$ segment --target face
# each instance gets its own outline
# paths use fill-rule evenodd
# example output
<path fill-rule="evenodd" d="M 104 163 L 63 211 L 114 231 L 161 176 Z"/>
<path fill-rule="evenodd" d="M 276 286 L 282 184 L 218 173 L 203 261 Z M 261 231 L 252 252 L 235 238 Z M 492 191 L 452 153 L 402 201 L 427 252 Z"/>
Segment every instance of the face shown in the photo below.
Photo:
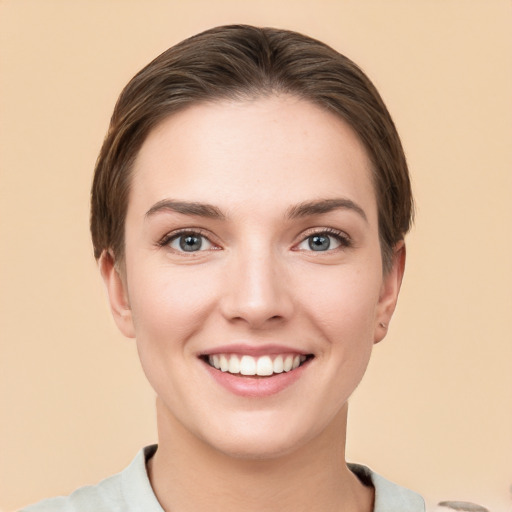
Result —
<path fill-rule="evenodd" d="M 135 337 L 144 370 L 160 401 L 160 421 L 197 439 L 222 452 L 239 457 L 268 457 L 292 451 L 323 434 L 343 414 L 347 400 L 363 376 L 374 343 L 383 337 L 395 305 L 404 259 L 396 255 L 393 269 L 383 276 L 378 231 L 377 210 L 368 157 L 356 135 L 341 119 L 304 100 L 283 96 L 243 102 L 221 102 L 196 105 L 168 118 L 150 133 L 136 159 L 126 221 L 124 270 L 121 278 L 107 257 L 100 262 L 116 321 L 125 335 Z"/>

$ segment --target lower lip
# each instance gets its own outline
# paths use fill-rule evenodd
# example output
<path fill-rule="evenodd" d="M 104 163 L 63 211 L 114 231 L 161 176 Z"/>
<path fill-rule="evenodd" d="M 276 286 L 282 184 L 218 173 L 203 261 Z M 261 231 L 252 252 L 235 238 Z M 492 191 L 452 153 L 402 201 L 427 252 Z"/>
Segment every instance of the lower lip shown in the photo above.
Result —
<path fill-rule="evenodd" d="M 250 376 L 246 376 L 239 374 L 232 374 L 228 372 L 223 372 L 214 368 L 204 361 L 203 362 L 207 370 L 214 379 L 218 383 L 233 394 L 246 397 L 262 398 L 276 394 L 295 383 L 302 376 L 309 365 L 309 361 L 307 361 L 297 368 L 288 372 L 285 372 L 266 377 Z"/>

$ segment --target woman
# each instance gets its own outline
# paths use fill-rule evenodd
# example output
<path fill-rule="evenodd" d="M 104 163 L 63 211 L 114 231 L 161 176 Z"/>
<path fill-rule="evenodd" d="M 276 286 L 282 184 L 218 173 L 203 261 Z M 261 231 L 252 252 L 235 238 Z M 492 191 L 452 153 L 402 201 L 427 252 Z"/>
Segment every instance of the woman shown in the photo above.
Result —
<path fill-rule="evenodd" d="M 320 42 L 292 32 L 243 26 L 218 27 L 189 39 L 163 53 L 132 79 L 120 96 L 97 163 L 92 191 L 91 229 L 95 253 L 107 290 L 114 319 L 123 334 L 136 340 L 142 366 L 157 395 L 158 444 L 142 450 L 127 470 L 94 486 L 80 489 L 68 497 L 44 501 L 25 510 L 102 510 L 189 511 L 269 510 L 423 511 L 423 500 L 416 494 L 391 483 L 362 466 L 345 464 L 347 401 L 364 374 L 373 345 L 384 338 L 396 304 L 405 265 L 404 237 L 411 223 L 412 199 L 405 157 L 392 120 L 372 83 L 351 61 Z"/>

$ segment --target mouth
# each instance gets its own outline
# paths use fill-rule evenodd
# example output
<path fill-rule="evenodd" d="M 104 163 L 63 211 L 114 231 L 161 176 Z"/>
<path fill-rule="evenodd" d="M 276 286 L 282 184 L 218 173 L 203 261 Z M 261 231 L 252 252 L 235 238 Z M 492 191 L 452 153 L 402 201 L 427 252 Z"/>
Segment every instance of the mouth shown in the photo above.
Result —
<path fill-rule="evenodd" d="M 218 353 L 210 355 L 202 355 L 201 359 L 207 364 L 218 371 L 235 375 L 258 377 L 269 377 L 279 374 L 292 372 L 298 368 L 308 363 L 314 356 L 311 354 L 292 354 L 288 353 L 261 355 L 257 357 L 245 354 L 245 355 L 225 353 Z"/>

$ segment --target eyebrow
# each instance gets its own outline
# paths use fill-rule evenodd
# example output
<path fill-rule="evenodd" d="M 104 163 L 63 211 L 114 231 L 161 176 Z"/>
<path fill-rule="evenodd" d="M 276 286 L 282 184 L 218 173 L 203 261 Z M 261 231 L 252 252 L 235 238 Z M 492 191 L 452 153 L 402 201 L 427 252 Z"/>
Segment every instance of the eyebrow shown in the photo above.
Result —
<path fill-rule="evenodd" d="M 169 199 L 165 199 L 158 202 L 149 209 L 146 213 L 146 218 L 152 216 L 161 211 L 169 211 L 186 215 L 205 217 L 215 219 L 224 219 L 225 217 L 223 213 L 215 206 L 208 204 L 196 202 L 176 201 Z"/>
<path fill-rule="evenodd" d="M 342 209 L 351 210 L 355 212 L 367 222 L 367 217 L 363 209 L 352 200 L 345 198 L 334 198 L 330 199 L 323 199 L 303 202 L 293 206 L 287 210 L 286 217 L 290 219 L 294 219 L 323 214 L 336 210 Z M 162 211 L 169 211 L 186 215 L 210 218 L 220 220 L 224 220 L 226 217 L 218 207 L 210 204 L 197 202 L 179 201 L 169 199 L 165 199 L 158 202 L 147 211 L 145 217 L 150 217 Z"/>
<path fill-rule="evenodd" d="M 334 210 L 343 209 L 354 211 L 368 223 L 368 220 L 366 214 L 362 208 L 352 200 L 345 198 L 334 198 L 330 199 L 324 199 L 309 201 L 297 204 L 289 209 L 287 213 L 288 218 L 293 219 L 328 213 Z"/>

